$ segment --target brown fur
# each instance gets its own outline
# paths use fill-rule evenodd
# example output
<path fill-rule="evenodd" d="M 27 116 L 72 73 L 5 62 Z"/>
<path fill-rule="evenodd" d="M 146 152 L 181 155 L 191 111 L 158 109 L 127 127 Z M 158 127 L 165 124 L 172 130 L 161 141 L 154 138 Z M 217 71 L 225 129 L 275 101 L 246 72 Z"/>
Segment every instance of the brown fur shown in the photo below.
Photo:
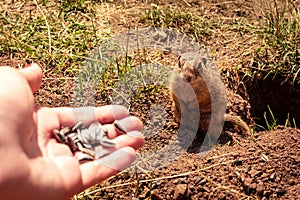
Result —
<path fill-rule="evenodd" d="M 210 60 L 204 52 L 188 53 L 182 54 L 179 60 L 179 66 L 176 70 L 177 72 L 172 75 L 170 85 L 171 83 L 171 98 L 173 101 L 173 109 L 175 120 L 178 123 L 183 124 L 188 127 L 192 126 L 194 128 L 197 122 L 198 133 L 204 135 L 208 130 L 212 119 L 213 124 L 210 129 L 211 136 L 218 137 L 225 121 L 227 121 L 239 127 L 245 134 L 250 134 L 250 129 L 246 123 L 238 116 L 231 114 L 225 114 L 226 105 L 225 88 L 220 76 L 211 59 Z M 200 111 L 200 119 L 197 110 Z"/>

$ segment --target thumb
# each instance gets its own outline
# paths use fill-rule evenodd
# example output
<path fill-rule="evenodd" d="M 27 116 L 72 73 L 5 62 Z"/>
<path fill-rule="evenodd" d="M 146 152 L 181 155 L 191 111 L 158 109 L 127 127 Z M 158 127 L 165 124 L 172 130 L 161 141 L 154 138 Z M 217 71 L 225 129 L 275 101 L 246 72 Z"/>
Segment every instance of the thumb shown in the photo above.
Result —
<path fill-rule="evenodd" d="M 43 73 L 42 74 L 42 70 L 39 65 L 35 63 L 31 63 L 22 68 L 20 71 L 23 76 L 27 81 L 30 86 L 32 93 L 36 92 L 39 88 L 41 86 Z"/>

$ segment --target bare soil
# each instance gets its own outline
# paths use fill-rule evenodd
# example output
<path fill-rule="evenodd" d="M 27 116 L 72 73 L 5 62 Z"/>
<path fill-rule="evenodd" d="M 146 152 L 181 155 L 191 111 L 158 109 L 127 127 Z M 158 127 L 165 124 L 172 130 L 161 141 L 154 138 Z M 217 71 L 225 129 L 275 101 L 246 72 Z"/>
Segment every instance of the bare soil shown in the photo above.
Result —
<path fill-rule="evenodd" d="M 115 185 L 115 187 L 102 190 L 96 195 L 105 199 L 149 199 L 149 195 L 153 199 L 260 199 L 299 199 L 299 167 L 300 163 L 299 156 L 299 147 L 300 131 L 295 129 L 279 127 L 275 131 L 269 132 L 261 132 L 254 135 L 256 143 L 252 140 L 244 140 L 237 144 L 227 146 L 217 145 L 203 157 L 201 155 L 187 152 L 170 165 L 152 172 L 150 177 L 144 174 L 122 173 L 116 177 L 102 184 L 103 188 Z M 124 182 L 131 184 L 125 186 L 117 185 Z"/>

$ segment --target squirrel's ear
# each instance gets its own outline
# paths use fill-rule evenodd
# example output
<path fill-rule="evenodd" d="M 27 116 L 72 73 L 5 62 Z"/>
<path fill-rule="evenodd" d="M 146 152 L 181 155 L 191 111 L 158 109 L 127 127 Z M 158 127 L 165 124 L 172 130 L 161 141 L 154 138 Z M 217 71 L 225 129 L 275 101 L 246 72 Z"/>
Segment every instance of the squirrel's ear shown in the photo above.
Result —
<path fill-rule="evenodd" d="M 200 72 L 202 71 L 204 67 L 206 67 L 207 62 L 206 58 L 201 58 L 199 62 L 198 61 L 198 65 L 195 66 L 197 66 L 196 69 L 199 73 Z"/>

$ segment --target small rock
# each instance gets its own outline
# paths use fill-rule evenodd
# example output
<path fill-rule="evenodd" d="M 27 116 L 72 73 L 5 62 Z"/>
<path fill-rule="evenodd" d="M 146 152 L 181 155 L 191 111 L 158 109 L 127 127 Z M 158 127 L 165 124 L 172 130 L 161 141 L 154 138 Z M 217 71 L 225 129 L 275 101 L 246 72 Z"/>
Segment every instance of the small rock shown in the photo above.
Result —
<path fill-rule="evenodd" d="M 151 193 L 151 199 L 154 200 L 162 200 L 165 198 L 163 198 L 158 194 L 158 192 L 159 194 L 158 189 L 154 189 L 156 190 L 152 190 Z"/>
<path fill-rule="evenodd" d="M 189 192 L 188 185 L 186 184 L 178 184 L 175 189 L 174 196 L 174 198 L 172 199 L 177 200 L 186 200 L 190 198 L 189 196 Z"/>
<path fill-rule="evenodd" d="M 185 184 L 189 183 L 188 182 L 186 178 L 180 178 L 179 181 L 180 179 L 180 183 Z"/>
<path fill-rule="evenodd" d="M 145 187 L 143 190 L 143 193 L 139 195 L 140 199 L 143 198 L 145 198 L 150 195 L 150 191 L 151 192 L 149 188 Z"/>
<path fill-rule="evenodd" d="M 296 184 L 294 183 L 296 183 L 294 179 L 290 179 L 289 181 L 289 185 L 291 185 L 292 186 Z"/>
<path fill-rule="evenodd" d="M 248 148 L 248 152 L 255 152 L 257 150 L 254 148 Z"/>
<path fill-rule="evenodd" d="M 197 191 L 203 193 L 209 193 L 210 191 L 210 189 L 208 187 L 198 186 Z"/>
<path fill-rule="evenodd" d="M 246 178 L 243 183 L 243 186 L 246 193 L 249 194 L 250 192 L 250 188 L 249 188 L 252 182 L 252 178 Z"/>
<path fill-rule="evenodd" d="M 283 144 L 281 144 L 277 147 L 279 147 L 279 149 L 284 149 L 285 145 Z"/>
<path fill-rule="evenodd" d="M 218 198 L 222 200 L 224 199 L 225 200 L 226 199 L 226 195 L 223 193 L 219 194 L 219 197 Z"/>
<path fill-rule="evenodd" d="M 192 193 L 195 189 L 195 186 L 193 185 L 192 184 L 189 188 L 191 192 L 192 190 Z"/>
<path fill-rule="evenodd" d="M 268 173 L 264 173 L 261 175 L 261 179 L 265 179 L 266 177 L 266 181 L 267 180 L 269 176 Z"/>
<path fill-rule="evenodd" d="M 225 159 L 227 158 L 223 157 L 218 161 L 218 163 L 222 163 L 223 162 L 227 160 Z"/>
<path fill-rule="evenodd" d="M 267 190 L 263 192 L 263 196 L 269 198 L 272 192 L 269 190 Z"/>
<path fill-rule="evenodd" d="M 251 174 L 252 177 L 259 177 L 264 173 L 261 171 L 253 171 Z"/>
<path fill-rule="evenodd" d="M 274 172 L 270 175 L 269 179 L 272 181 L 275 181 L 276 177 L 276 172 Z"/>
<path fill-rule="evenodd" d="M 160 185 L 158 181 L 157 183 L 156 181 L 152 183 L 152 189 L 155 189 Z"/>
<path fill-rule="evenodd" d="M 286 192 L 286 190 L 282 189 L 278 189 L 276 190 L 277 196 L 278 197 L 279 197 L 283 196 Z"/>
<path fill-rule="evenodd" d="M 236 159 L 235 161 L 234 159 L 233 165 L 240 166 L 238 165 L 242 165 L 242 160 Z"/>
<path fill-rule="evenodd" d="M 258 196 L 263 196 L 264 192 L 264 188 L 262 184 L 257 184 L 256 189 L 256 193 L 257 191 Z"/>
<path fill-rule="evenodd" d="M 253 184 L 250 184 L 249 188 L 251 193 L 251 191 L 256 191 L 257 184 L 256 183 L 252 183 Z"/>
<path fill-rule="evenodd" d="M 251 168 L 251 166 L 249 164 L 245 169 L 245 173 L 246 173 L 250 172 Z"/>
<path fill-rule="evenodd" d="M 203 179 L 198 183 L 201 185 L 205 185 L 206 181 L 207 182 L 205 178 Z"/>
<path fill-rule="evenodd" d="M 251 178 L 245 178 L 244 183 L 245 186 L 248 186 L 252 183 L 253 179 Z"/>

